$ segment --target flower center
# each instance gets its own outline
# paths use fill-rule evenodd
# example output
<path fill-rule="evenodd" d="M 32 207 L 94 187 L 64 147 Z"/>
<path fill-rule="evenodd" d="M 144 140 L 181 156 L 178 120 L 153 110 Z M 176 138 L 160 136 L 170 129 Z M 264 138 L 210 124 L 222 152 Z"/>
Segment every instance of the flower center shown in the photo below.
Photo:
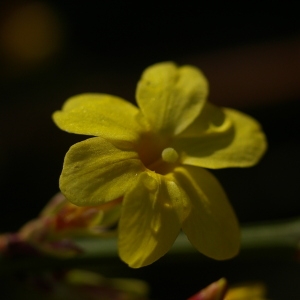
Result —
<path fill-rule="evenodd" d="M 179 160 L 179 155 L 175 149 L 167 146 L 171 144 L 171 139 L 164 137 L 148 132 L 142 136 L 139 144 L 136 149 L 142 162 L 146 168 L 159 174 L 166 174 L 170 172 L 174 168 L 174 164 Z"/>
<path fill-rule="evenodd" d="M 178 153 L 177 152 L 174 148 L 165 148 L 162 152 L 161 157 L 162 155 L 162 160 L 165 162 L 169 163 L 173 163 L 177 162 L 177 161 L 179 157 Z"/>

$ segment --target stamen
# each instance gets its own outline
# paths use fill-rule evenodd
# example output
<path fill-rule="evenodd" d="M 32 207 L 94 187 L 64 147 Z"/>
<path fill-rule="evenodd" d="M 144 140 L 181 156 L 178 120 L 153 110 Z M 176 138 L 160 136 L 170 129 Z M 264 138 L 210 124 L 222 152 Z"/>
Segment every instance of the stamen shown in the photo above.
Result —
<path fill-rule="evenodd" d="M 172 148 L 165 148 L 162 152 L 162 157 L 163 161 L 167 162 L 168 163 L 174 163 L 178 160 L 179 156 L 176 150 Z"/>

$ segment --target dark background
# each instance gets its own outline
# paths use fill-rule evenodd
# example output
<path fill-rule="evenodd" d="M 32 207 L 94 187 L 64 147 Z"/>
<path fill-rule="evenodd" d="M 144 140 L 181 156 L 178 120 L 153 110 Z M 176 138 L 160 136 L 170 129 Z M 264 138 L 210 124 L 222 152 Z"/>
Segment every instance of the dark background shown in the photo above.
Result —
<path fill-rule="evenodd" d="M 199 1 L 197 5 L 187 1 L 178 4 L 145 2 L 134 4 L 118 1 L 82 1 L 80 5 L 68 1 L 2 1 L 0 5 L 0 197 L 0 232 L 15 231 L 28 220 L 34 218 L 45 204 L 58 190 L 58 180 L 64 156 L 70 146 L 85 137 L 65 133 L 56 128 L 51 119 L 51 114 L 60 107 L 69 96 L 84 92 L 101 92 L 114 94 L 134 102 L 135 86 L 143 69 L 156 62 L 172 60 L 181 64 L 195 64 L 203 70 L 211 84 L 210 101 L 220 105 L 233 107 L 249 113 L 261 122 L 269 141 L 269 150 L 258 166 L 248 169 L 218 170 L 214 172 L 225 188 L 242 224 L 254 221 L 282 219 L 299 216 L 300 207 L 299 194 L 300 145 L 299 141 L 300 53 L 300 27 L 298 10 L 289 3 L 263 8 L 261 4 L 251 3 L 233 7 L 226 5 L 206 7 Z M 252 269 L 253 278 L 256 271 Z"/>

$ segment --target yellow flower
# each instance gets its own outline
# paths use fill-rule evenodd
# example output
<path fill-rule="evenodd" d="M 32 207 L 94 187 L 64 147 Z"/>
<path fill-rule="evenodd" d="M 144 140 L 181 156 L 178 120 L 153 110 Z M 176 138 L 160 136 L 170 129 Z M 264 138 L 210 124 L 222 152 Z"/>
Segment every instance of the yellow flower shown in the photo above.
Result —
<path fill-rule="evenodd" d="M 267 300 L 267 290 L 264 284 L 259 282 L 257 282 L 252 283 L 247 283 L 234 287 L 230 288 L 226 294 L 224 300 Z"/>
<path fill-rule="evenodd" d="M 237 286 L 231 287 L 228 290 L 227 281 L 225 278 L 221 278 L 221 279 L 217 281 L 212 283 L 188 299 L 189 300 L 267 300 L 266 296 L 267 290 L 264 284 L 259 282 L 249 283 L 244 283 Z"/>
<path fill-rule="evenodd" d="M 196 249 L 202 253 L 215 259 L 229 259 L 239 252 L 239 227 L 236 217 L 224 191 L 216 178 L 203 168 L 247 167 L 255 165 L 266 149 L 266 141 L 259 124 L 251 117 L 231 109 L 221 109 L 207 102 L 208 84 L 204 76 L 197 68 L 190 66 L 178 67 L 172 63 L 167 62 L 154 65 L 145 70 L 137 87 L 136 97 L 139 108 L 115 96 L 104 94 L 83 94 L 70 98 L 64 105 L 62 110 L 54 113 L 54 121 L 63 130 L 74 133 L 95 136 L 72 146 L 66 155 L 60 181 L 61 190 L 68 200 L 79 206 L 92 206 L 123 197 L 122 210 L 119 223 L 118 242 L 120 258 L 134 268 L 151 264 L 167 252 L 182 229 Z"/>

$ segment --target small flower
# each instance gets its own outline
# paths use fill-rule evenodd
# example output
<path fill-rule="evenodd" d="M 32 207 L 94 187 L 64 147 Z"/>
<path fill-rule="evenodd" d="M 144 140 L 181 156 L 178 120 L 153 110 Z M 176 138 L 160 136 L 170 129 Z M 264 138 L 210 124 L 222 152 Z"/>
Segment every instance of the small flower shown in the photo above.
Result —
<path fill-rule="evenodd" d="M 187 299 L 190 300 L 222 300 L 226 299 L 224 297 L 227 290 L 227 282 L 225 278 L 221 278 L 221 279 L 208 285 L 208 286 L 201 290 L 196 294 L 189 298 Z"/>
<path fill-rule="evenodd" d="M 36 256 L 45 254 L 45 253 L 57 256 L 71 256 L 82 253 L 83 249 L 77 245 L 75 237 L 110 237 L 116 235 L 116 227 L 120 214 L 120 206 L 121 198 L 98 206 L 83 207 L 79 207 L 67 201 L 61 193 L 57 193 L 49 202 L 42 211 L 38 218 L 32 220 L 23 225 L 17 233 L 0 234 L 0 252 L 4 255 L 14 257 L 14 256 L 31 255 Z"/>
<path fill-rule="evenodd" d="M 266 139 L 258 123 L 250 117 L 233 109 L 219 108 L 207 102 L 208 84 L 204 76 L 197 68 L 190 66 L 178 67 L 172 63 L 160 63 L 147 68 L 137 86 L 136 98 L 139 108 L 118 97 L 105 94 L 83 94 L 70 98 L 64 105 L 61 111 L 55 112 L 53 116 L 55 123 L 63 130 L 74 133 L 95 136 L 72 146 L 66 155 L 60 181 L 60 187 L 62 192 L 70 202 L 80 206 L 94 206 L 123 197 L 118 233 L 118 246 L 121 259 L 135 268 L 151 264 L 167 252 L 182 229 L 196 249 L 202 253 L 215 259 L 229 259 L 238 253 L 240 236 L 238 222 L 224 191 L 215 177 L 203 168 L 247 167 L 256 164 L 266 150 Z"/>
<path fill-rule="evenodd" d="M 71 269 L 69 270 L 57 270 L 51 271 L 22 273 L 22 276 L 10 276 L 10 274 L 5 278 L 9 283 L 7 290 L 2 286 L 1 295 L 2 299 L 33 299 L 56 300 L 62 299 L 65 300 L 80 300 L 78 299 L 93 300 L 148 300 L 149 288 L 147 283 L 141 280 L 130 278 L 107 278 L 98 273 L 80 269 Z M 4 288 L 4 297 L 3 295 Z"/>
<path fill-rule="evenodd" d="M 120 205 L 121 199 L 117 199 L 108 203 L 96 206 L 80 207 L 71 203 L 60 193 L 52 198 L 42 211 L 38 219 L 43 221 L 45 224 L 45 230 L 47 230 L 47 236 L 56 239 L 59 237 L 84 236 L 88 236 L 99 235 L 103 236 L 107 235 L 114 234 L 114 230 L 110 230 L 116 226 L 120 215 Z"/>
<path fill-rule="evenodd" d="M 227 286 L 227 282 L 225 278 L 221 278 L 221 279 L 217 281 L 212 283 L 187 300 L 267 300 L 266 296 L 267 292 L 265 285 L 262 283 L 257 282 L 253 283 L 244 283 L 237 286 L 230 287 L 228 290 Z"/>

